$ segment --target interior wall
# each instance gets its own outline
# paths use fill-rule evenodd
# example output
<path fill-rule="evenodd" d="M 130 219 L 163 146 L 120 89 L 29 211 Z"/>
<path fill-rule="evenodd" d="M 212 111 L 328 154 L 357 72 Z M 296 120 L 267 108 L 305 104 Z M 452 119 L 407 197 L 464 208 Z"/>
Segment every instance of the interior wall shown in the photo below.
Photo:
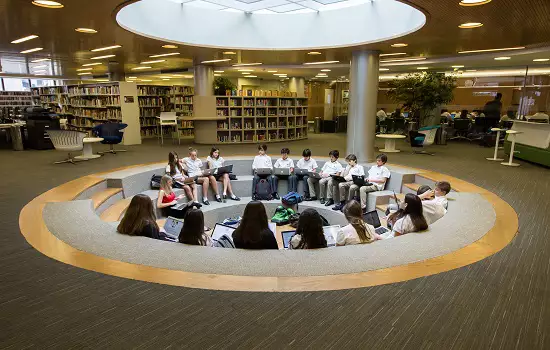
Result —
<path fill-rule="evenodd" d="M 322 82 L 315 82 L 313 83 L 308 83 L 308 88 L 310 96 L 308 104 L 308 120 L 313 120 L 317 117 L 323 118 L 324 115 L 325 100 L 325 89 L 330 89 L 330 84 Z"/>

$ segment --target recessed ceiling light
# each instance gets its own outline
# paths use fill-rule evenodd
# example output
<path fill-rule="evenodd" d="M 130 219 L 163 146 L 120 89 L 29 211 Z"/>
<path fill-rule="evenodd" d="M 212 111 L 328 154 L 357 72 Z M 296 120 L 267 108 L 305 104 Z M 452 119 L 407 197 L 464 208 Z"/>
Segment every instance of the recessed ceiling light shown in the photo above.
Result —
<path fill-rule="evenodd" d="M 90 75 L 93 73 L 89 72 L 85 72 L 81 73 L 78 73 L 78 75 Z"/>
<path fill-rule="evenodd" d="M 475 28 L 483 26 L 483 24 L 479 22 L 467 22 L 469 23 L 464 23 L 459 25 L 458 27 L 464 29 Z"/>
<path fill-rule="evenodd" d="M 48 71 L 44 70 L 38 70 L 34 71 L 34 73 L 45 73 Z"/>
<path fill-rule="evenodd" d="M 155 60 L 151 61 L 146 61 L 139 63 L 142 64 L 148 64 L 159 63 L 167 61 L 165 60 Z"/>
<path fill-rule="evenodd" d="M 46 68 L 49 66 L 47 65 L 40 65 L 32 67 L 34 69 L 42 68 Z"/>
<path fill-rule="evenodd" d="M 269 70 L 266 72 L 271 73 L 275 73 L 278 71 L 276 70 Z"/>
<path fill-rule="evenodd" d="M 147 79 L 142 79 L 139 81 L 144 82 L 150 82 L 153 80 Z"/>
<path fill-rule="evenodd" d="M 429 69 L 429 67 L 417 67 L 418 70 L 425 70 Z"/>
<path fill-rule="evenodd" d="M 90 63 L 81 65 L 84 67 L 91 66 L 101 65 L 103 63 L 99 63 L 99 62 L 97 63 Z"/>
<path fill-rule="evenodd" d="M 253 75 L 248 75 L 245 77 L 250 78 L 257 78 L 257 76 Z"/>
<path fill-rule="evenodd" d="M 534 59 L 533 62 L 545 62 L 550 61 L 550 58 L 543 58 L 539 59 Z"/>
<path fill-rule="evenodd" d="M 211 60 L 203 61 L 200 63 L 209 63 L 224 62 L 232 60 L 230 59 L 219 59 L 215 60 Z"/>
<path fill-rule="evenodd" d="M 135 67 L 131 69 L 134 70 L 141 70 L 153 68 L 149 66 L 141 66 L 139 67 Z"/>
<path fill-rule="evenodd" d="M 324 64 L 339 63 L 339 61 L 322 61 L 318 62 L 312 62 L 302 63 L 305 65 L 317 65 Z"/>
<path fill-rule="evenodd" d="M 214 74 L 214 76 L 221 76 L 221 74 Z"/>
<path fill-rule="evenodd" d="M 169 78 L 164 78 L 160 80 L 166 81 L 169 81 L 171 79 Z"/>
<path fill-rule="evenodd" d="M 95 79 L 95 81 L 100 82 L 108 82 L 111 80 L 107 79 Z"/>
<path fill-rule="evenodd" d="M 279 76 L 283 76 L 288 74 L 282 73 L 276 73 L 272 75 Z"/>
<path fill-rule="evenodd" d="M 239 72 L 251 72 L 255 70 L 252 69 L 238 69 Z"/>
<path fill-rule="evenodd" d="M 246 75 L 252 74 L 249 72 L 241 72 L 241 74 Z"/>
<path fill-rule="evenodd" d="M 113 46 L 104 47 L 91 50 L 93 52 L 98 52 L 107 50 L 114 49 L 122 47 L 121 45 L 111 45 Z"/>
<path fill-rule="evenodd" d="M 23 42 L 37 38 L 39 37 L 36 35 L 30 35 L 19 39 L 17 39 L 10 42 L 13 44 L 15 44 Z"/>
<path fill-rule="evenodd" d="M 215 70 L 214 73 L 222 73 L 225 71 L 221 70 Z"/>
<path fill-rule="evenodd" d="M 88 34 L 93 34 L 97 33 L 97 30 L 90 28 L 76 28 L 75 31 Z"/>
<path fill-rule="evenodd" d="M 454 65 L 450 67 L 454 68 L 462 68 L 465 66 L 463 65 Z"/>
<path fill-rule="evenodd" d="M 460 54 L 473 53 L 488 52 L 503 51 L 516 50 L 525 49 L 524 45 L 520 47 L 503 48 L 491 49 L 472 50 L 462 51 L 457 52 Z"/>
<path fill-rule="evenodd" d="M 380 54 L 380 57 L 391 56 L 405 55 L 408 53 L 389 53 L 385 54 Z"/>
<path fill-rule="evenodd" d="M 329 72 L 332 70 L 328 69 L 321 69 L 321 72 Z"/>
<path fill-rule="evenodd" d="M 37 6 L 48 8 L 59 9 L 57 8 L 62 8 L 65 6 L 60 3 L 55 1 L 43 0 L 35 0 L 31 3 Z"/>
<path fill-rule="evenodd" d="M 43 48 L 32 48 L 34 49 L 30 49 L 19 52 L 23 54 L 34 52 L 43 50 Z"/>
<path fill-rule="evenodd" d="M 177 52 L 172 52 L 174 53 L 170 53 L 154 55 L 148 56 L 151 58 L 165 57 L 168 56 L 178 55 L 181 53 Z"/>
<path fill-rule="evenodd" d="M 225 52 L 223 52 L 223 54 L 228 55 L 235 55 L 236 53 L 237 52 L 227 51 Z"/>
<path fill-rule="evenodd" d="M 383 60 L 379 61 L 382 63 L 395 62 L 402 62 L 417 61 L 426 60 L 426 57 L 418 57 L 414 58 L 410 58 L 396 59 L 391 59 Z"/>
<path fill-rule="evenodd" d="M 131 77 L 126 78 L 128 79 L 137 79 L 137 77 L 136 77 L 131 76 Z"/>
<path fill-rule="evenodd" d="M 45 58 L 43 59 L 39 59 L 31 61 L 31 63 L 35 63 L 49 61 L 51 60 L 49 58 Z"/>
<path fill-rule="evenodd" d="M 510 57 L 502 56 L 504 57 L 497 57 L 493 59 L 496 60 L 500 60 L 498 61 L 503 60 L 509 60 L 512 58 Z"/>
<path fill-rule="evenodd" d="M 241 63 L 237 64 L 233 64 L 234 67 L 245 66 L 251 66 L 258 65 L 262 65 L 262 63 Z"/>
<path fill-rule="evenodd" d="M 389 69 L 387 68 L 379 68 L 379 71 L 389 71 Z"/>
<path fill-rule="evenodd" d="M 461 0 L 459 4 L 459 5 L 464 6 L 474 6 L 483 5 L 488 3 L 492 1 L 490 0 Z"/>
<path fill-rule="evenodd" d="M 162 48 L 171 49 L 177 49 L 178 47 L 178 46 L 170 44 L 165 44 L 167 45 L 163 45 Z"/>
<path fill-rule="evenodd" d="M 409 45 L 405 43 L 394 43 L 396 44 L 392 44 L 391 47 L 406 47 Z"/>
<path fill-rule="evenodd" d="M 113 54 L 114 55 L 107 55 L 94 57 L 90 58 L 94 60 L 108 58 L 117 56 Z"/>
<path fill-rule="evenodd" d="M 472 69 L 470 70 L 466 70 L 466 72 L 475 72 L 478 70 Z"/>
<path fill-rule="evenodd" d="M 308 52 L 308 55 L 320 55 L 323 53 L 319 52 L 313 51 L 312 52 Z"/>
<path fill-rule="evenodd" d="M 77 71 L 86 71 L 93 70 L 93 68 L 79 68 L 81 69 L 77 69 Z"/>

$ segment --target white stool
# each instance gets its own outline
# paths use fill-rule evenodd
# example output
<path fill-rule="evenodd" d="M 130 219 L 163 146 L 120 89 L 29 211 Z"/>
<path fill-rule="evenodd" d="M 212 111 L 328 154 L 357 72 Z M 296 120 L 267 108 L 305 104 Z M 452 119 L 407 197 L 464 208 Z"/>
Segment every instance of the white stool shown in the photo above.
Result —
<path fill-rule="evenodd" d="M 506 132 L 509 136 L 511 143 L 510 153 L 508 162 L 502 162 L 501 165 L 517 167 L 518 166 L 520 166 L 520 164 L 512 162 L 515 148 L 515 135 L 522 132 L 514 130 L 507 130 Z"/>
<path fill-rule="evenodd" d="M 105 139 L 98 137 L 85 137 L 83 140 L 83 154 L 79 156 L 73 157 L 76 159 L 82 160 L 86 160 L 99 158 L 102 156 L 98 154 L 93 154 L 93 149 L 92 147 L 93 143 L 97 143 L 102 141 Z"/>
<path fill-rule="evenodd" d="M 161 112 L 160 117 L 157 117 L 159 122 L 158 126 L 159 128 L 159 135 L 157 136 L 160 136 L 161 145 L 163 145 L 163 126 L 169 126 L 174 128 L 177 135 L 178 140 L 178 144 L 181 144 L 180 138 L 179 125 L 177 117 L 176 112 Z"/>
<path fill-rule="evenodd" d="M 496 128 L 492 128 L 491 131 L 495 132 L 495 131 L 497 132 L 495 145 L 494 156 L 493 158 L 486 158 L 487 160 L 494 161 L 502 161 L 505 159 L 501 158 L 497 158 L 497 155 L 499 147 L 498 145 L 499 145 L 500 132 L 502 131 L 506 131 L 506 129 Z"/>

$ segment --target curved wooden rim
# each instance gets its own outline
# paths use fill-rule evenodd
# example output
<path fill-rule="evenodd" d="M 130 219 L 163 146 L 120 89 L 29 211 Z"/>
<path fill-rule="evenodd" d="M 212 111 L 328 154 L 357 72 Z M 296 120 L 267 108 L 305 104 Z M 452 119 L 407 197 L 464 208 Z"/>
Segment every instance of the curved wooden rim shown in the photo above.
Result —
<path fill-rule="evenodd" d="M 36 197 L 22 209 L 19 219 L 20 230 L 27 241 L 36 249 L 47 256 L 67 264 L 94 271 L 119 277 L 185 287 L 219 290 L 238 291 L 286 292 L 336 290 L 367 287 L 404 281 L 447 271 L 468 265 L 481 260 L 503 249 L 515 236 L 518 231 L 518 215 L 512 207 L 495 194 L 472 184 L 454 177 L 439 173 L 417 169 L 420 175 L 428 179 L 449 181 L 457 191 L 478 193 L 493 205 L 496 216 L 495 223 L 491 230 L 479 240 L 465 247 L 445 255 L 409 264 L 359 273 L 319 276 L 295 277 L 264 277 L 209 274 L 185 272 L 123 262 L 106 258 L 76 249 L 60 240 L 48 230 L 43 219 L 43 210 L 47 202 L 71 201 L 83 191 L 99 181 L 103 180 L 100 175 L 115 171 L 153 164 L 149 163 L 115 169 L 110 171 L 85 176 L 58 186 Z"/>

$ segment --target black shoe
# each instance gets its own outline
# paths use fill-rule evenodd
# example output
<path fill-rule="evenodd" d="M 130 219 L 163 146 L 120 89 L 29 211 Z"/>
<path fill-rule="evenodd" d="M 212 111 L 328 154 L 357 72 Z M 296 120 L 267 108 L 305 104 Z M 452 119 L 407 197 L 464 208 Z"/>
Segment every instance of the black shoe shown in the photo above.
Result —
<path fill-rule="evenodd" d="M 353 199 L 355 201 L 360 202 L 360 197 L 354 196 Z"/>
<path fill-rule="evenodd" d="M 241 200 L 238 196 L 232 195 L 231 195 L 230 199 L 235 201 L 239 201 Z"/>
<path fill-rule="evenodd" d="M 222 196 L 223 203 L 226 203 L 227 199 L 227 197 L 225 194 L 223 195 Z"/>
<path fill-rule="evenodd" d="M 204 199 L 203 202 L 204 205 L 210 205 L 209 201 L 206 199 Z"/>
<path fill-rule="evenodd" d="M 220 196 L 218 195 L 215 196 L 216 201 L 222 203 L 222 200 Z"/>
<path fill-rule="evenodd" d="M 274 192 L 276 193 L 273 193 L 273 198 L 277 200 L 281 199 L 280 198 L 278 194 L 279 193 Z"/>
<path fill-rule="evenodd" d="M 256 195 L 252 195 L 252 200 L 255 201 L 257 200 L 257 196 Z"/>
<path fill-rule="evenodd" d="M 202 206 L 203 205 L 197 202 L 193 202 L 193 203 L 192 205 L 198 209 L 200 209 Z"/>
<path fill-rule="evenodd" d="M 306 201 L 314 201 L 318 199 L 316 196 L 312 197 L 307 196 L 303 199 Z"/>
<path fill-rule="evenodd" d="M 341 211 L 344 206 L 345 202 L 342 202 L 338 204 L 332 208 L 332 210 L 339 211 Z"/>
<path fill-rule="evenodd" d="M 332 199 L 328 199 L 325 204 L 325 206 L 329 206 L 334 205 L 334 200 Z"/>
<path fill-rule="evenodd" d="M 325 204 L 325 199 L 324 198 L 320 198 L 320 204 Z"/>

